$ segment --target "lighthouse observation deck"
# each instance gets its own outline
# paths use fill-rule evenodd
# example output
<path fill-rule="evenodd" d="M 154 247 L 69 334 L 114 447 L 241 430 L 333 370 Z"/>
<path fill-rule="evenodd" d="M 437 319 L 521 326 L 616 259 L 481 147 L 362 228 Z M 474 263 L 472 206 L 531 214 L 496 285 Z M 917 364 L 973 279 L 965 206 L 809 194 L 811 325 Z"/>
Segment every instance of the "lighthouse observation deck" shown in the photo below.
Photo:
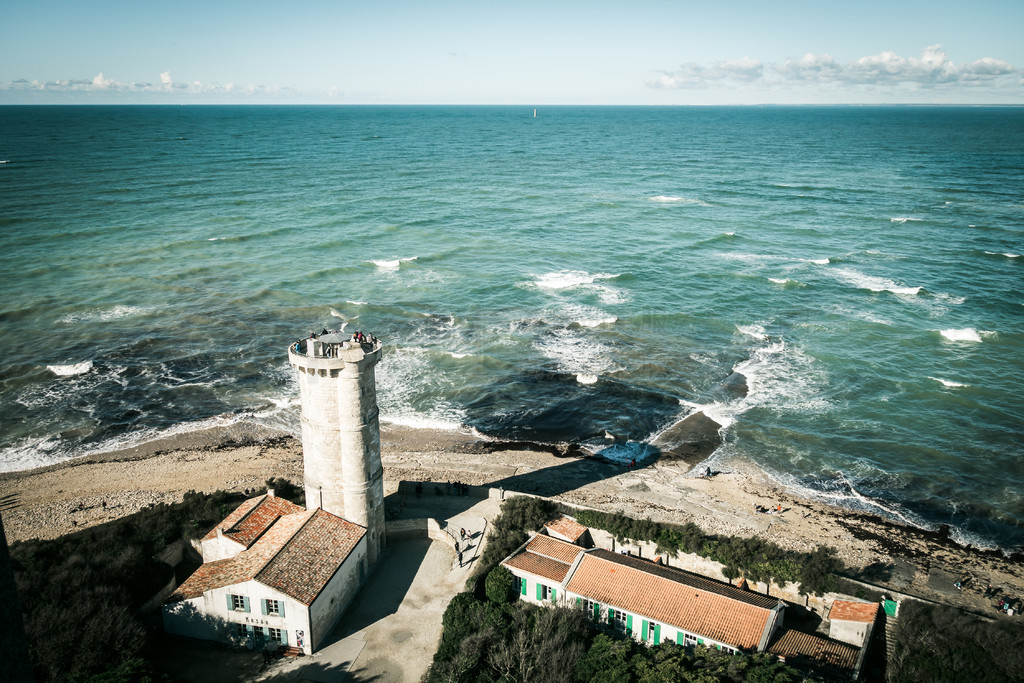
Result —
<path fill-rule="evenodd" d="M 358 363 L 364 360 L 369 360 L 375 363 L 381 359 L 382 342 L 372 335 L 359 338 L 354 334 L 348 337 L 334 331 L 319 335 L 313 334 L 308 338 L 297 341 L 289 346 L 289 362 L 293 365 L 308 371 L 331 370 L 340 370 L 348 363 Z"/>

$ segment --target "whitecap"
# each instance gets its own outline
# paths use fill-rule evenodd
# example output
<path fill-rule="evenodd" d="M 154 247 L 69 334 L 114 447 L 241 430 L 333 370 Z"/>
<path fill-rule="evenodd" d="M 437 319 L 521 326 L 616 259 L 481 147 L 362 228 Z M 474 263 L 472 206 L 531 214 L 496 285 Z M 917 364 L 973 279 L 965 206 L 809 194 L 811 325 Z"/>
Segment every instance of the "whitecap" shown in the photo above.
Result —
<path fill-rule="evenodd" d="M 1008 258 L 1020 258 L 1021 255 L 1007 252 L 999 252 L 985 251 L 986 254 L 996 256 L 1002 256 Z"/>
<path fill-rule="evenodd" d="M 829 258 L 825 258 L 823 259 L 804 259 L 804 261 L 818 265 L 827 265 L 831 262 Z"/>
<path fill-rule="evenodd" d="M 929 376 L 929 379 L 931 379 L 942 384 L 944 386 L 948 388 L 956 388 L 969 386 L 967 384 L 948 380 L 943 379 L 936 377 Z"/>
<path fill-rule="evenodd" d="M 924 219 L 917 218 L 907 217 L 892 217 L 889 222 L 896 223 L 901 225 L 909 222 L 920 222 Z"/>
<path fill-rule="evenodd" d="M 768 336 L 763 325 L 755 323 L 750 325 L 742 326 L 744 325 L 736 325 L 736 329 L 740 332 L 753 338 L 759 340 L 767 340 Z"/>
<path fill-rule="evenodd" d="M 599 273 L 592 274 L 585 271 L 571 270 L 564 270 L 544 274 L 536 277 L 535 284 L 541 288 L 558 290 L 593 284 L 598 280 L 618 278 L 618 274 Z"/>
<path fill-rule="evenodd" d="M 370 260 L 370 263 L 374 264 L 378 269 L 386 271 L 398 271 L 401 263 L 415 261 L 418 257 L 409 257 L 390 260 L 382 259 Z"/>
<path fill-rule="evenodd" d="M 899 295 L 908 296 L 916 296 L 923 287 L 910 287 L 901 285 L 887 278 L 867 275 L 848 268 L 837 268 L 832 271 L 842 280 L 860 289 L 866 289 L 877 292 L 886 291 Z"/>
<path fill-rule="evenodd" d="M 588 385 L 597 383 L 598 379 L 598 376 L 590 374 L 577 374 L 576 377 L 577 382 Z"/>
<path fill-rule="evenodd" d="M 54 365 L 48 365 L 47 369 L 51 371 L 54 375 L 61 376 L 73 376 L 83 374 L 89 372 L 93 367 L 93 361 L 89 360 L 74 364 Z"/>
<path fill-rule="evenodd" d="M 658 195 L 649 198 L 650 201 L 658 203 L 674 203 L 695 205 L 705 207 L 710 207 L 710 204 L 698 199 L 673 196 Z"/>
<path fill-rule="evenodd" d="M 70 313 L 60 318 L 58 322 L 70 324 L 97 322 L 109 322 L 134 316 L 149 313 L 150 309 L 142 307 L 126 305 L 119 305 L 106 309 L 96 308 L 74 313 Z"/>
<path fill-rule="evenodd" d="M 963 328 L 961 329 L 948 329 L 939 331 L 943 337 L 951 341 L 957 341 L 982 342 L 981 334 L 976 330 L 972 328 Z"/>
<path fill-rule="evenodd" d="M 348 304 L 361 306 L 366 304 L 368 303 L 364 301 L 348 300 L 347 302 Z"/>

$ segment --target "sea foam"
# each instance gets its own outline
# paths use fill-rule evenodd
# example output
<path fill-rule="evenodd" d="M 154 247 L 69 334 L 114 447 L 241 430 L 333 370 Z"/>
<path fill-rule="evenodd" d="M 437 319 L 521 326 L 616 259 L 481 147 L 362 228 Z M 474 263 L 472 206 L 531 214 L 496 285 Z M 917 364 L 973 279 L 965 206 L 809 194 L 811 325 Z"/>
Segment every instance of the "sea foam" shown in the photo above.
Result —
<path fill-rule="evenodd" d="M 369 262 L 375 265 L 379 270 L 392 272 L 399 270 L 401 263 L 415 261 L 419 257 L 413 256 L 415 257 L 409 257 L 390 260 L 382 259 L 371 259 Z"/>
<path fill-rule="evenodd" d="M 686 204 L 704 207 L 710 207 L 710 204 L 698 199 L 673 196 L 658 195 L 649 198 L 649 200 L 656 203 L 675 204 Z"/>
<path fill-rule="evenodd" d="M 929 376 L 929 379 L 931 379 L 942 384 L 944 386 L 948 388 L 954 388 L 965 387 L 969 385 L 962 383 Z"/>
<path fill-rule="evenodd" d="M 849 268 L 837 268 L 833 271 L 839 279 L 857 288 L 878 292 L 886 291 L 903 296 L 917 296 L 923 287 L 911 287 L 905 286 L 883 277 L 871 276 Z"/>
<path fill-rule="evenodd" d="M 93 367 L 93 361 L 89 360 L 73 364 L 55 365 L 48 365 L 47 369 L 51 371 L 54 375 L 61 376 L 72 376 L 84 374 L 90 371 Z"/>
<path fill-rule="evenodd" d="M 982 338 L 981 333 L 972 328 L 964 328 L 960 329 L 951 329 L 939 330 L 941 336 L 951 341 L 958 341 L 981 342 Z"/>

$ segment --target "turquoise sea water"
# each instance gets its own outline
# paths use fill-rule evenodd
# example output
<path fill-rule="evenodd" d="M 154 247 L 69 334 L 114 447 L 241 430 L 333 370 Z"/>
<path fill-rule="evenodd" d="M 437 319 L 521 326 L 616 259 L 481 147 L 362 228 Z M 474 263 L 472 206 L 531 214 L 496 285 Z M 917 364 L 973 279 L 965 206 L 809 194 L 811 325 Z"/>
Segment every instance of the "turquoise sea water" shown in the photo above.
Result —
<path fill-rule="evenodd" d="M 795 490 L 924 525 L 951 523 L 962 540 L 1015 547 L 1024 541 L 1024 108 L 572 108 L 478 107 L 0 107 L 0 340 L 0 469 L 23 469 L 178 431 L 247 419 L 297 432 L 297 387 L 286 361 L 286 345 L 313 330 L 345 324 L 386 341 L 377 383 L 383 419 L 402 424 L 468 428 L 507 438 L 600 442 L 605 430 L 642 443 L 698 408 L 723 424 L 724 445 L 712 458 L 717 469 L 753 462 Z M 748 393 L 734 391 L 733 372 L 745 376 Z"/>

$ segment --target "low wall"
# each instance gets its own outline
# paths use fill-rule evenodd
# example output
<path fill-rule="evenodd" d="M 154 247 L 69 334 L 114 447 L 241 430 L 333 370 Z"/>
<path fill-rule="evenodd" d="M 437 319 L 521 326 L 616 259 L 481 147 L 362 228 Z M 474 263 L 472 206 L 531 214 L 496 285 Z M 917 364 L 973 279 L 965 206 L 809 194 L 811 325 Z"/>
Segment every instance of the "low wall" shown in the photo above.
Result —
<path fill-rule="evenodd" d="M 417 518 L 413 519 L 394 520 L 385 522 L 385 531 L 388 541 L 408 538 L 425 537 L 435 541 L 445 542 L 454 549 L 455 539 L 448 533 L 443 530 L 439 522 L 433 518 Z"/>

